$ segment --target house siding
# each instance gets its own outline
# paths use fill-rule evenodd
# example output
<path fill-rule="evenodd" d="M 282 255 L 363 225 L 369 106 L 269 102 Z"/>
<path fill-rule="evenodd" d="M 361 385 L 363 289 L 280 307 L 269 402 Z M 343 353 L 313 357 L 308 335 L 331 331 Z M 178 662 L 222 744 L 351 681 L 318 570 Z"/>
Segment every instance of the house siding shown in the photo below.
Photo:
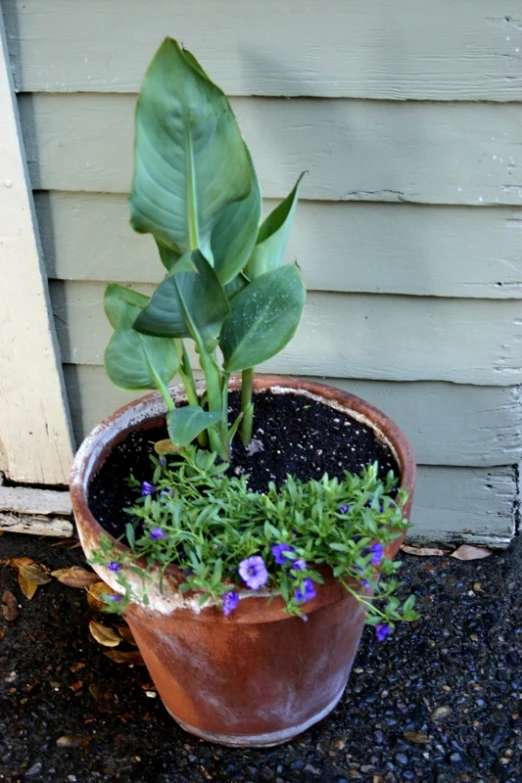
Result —
<path fill-rule="evenodd" d="M 519 496 L 518 469 L 522 447 L 520 388 L 522 381 L 522 153 L 522 25 L 517 1 L 507 0 L 375 0 L 370 11 L 366 3 L 331 0 L 265 0 L 263 4 L 228 0 L 134 1 L 4 0 L 3 7 L 28 163 L 75 432 L 81 439 L 95 422 L 132 396 L 112 388 L 102 372 L 103 352 L 110 330 L 103 314 L 102 293 L 107 280 L 131 283 L 145 291 L 162 273 L 150 238 L 134 235 L 128 225 L 126 198 L 132 174 L 133 110 L 141 79 L 152 54 L 166 34 L 175 36 L 196 53 L 212 77 L 227 91 L 257 166 L 267 211 L 291 189 L 299 172 L 307 170 L 288 255 L 301 265 L 309 293 L 304 322 L 291 345 L 263 369 L 320 378 L 363 396 L 390 414 L 411 438 L 420 466 L 414 517 L 417 538 L 507 542 L 515 529 Z"/>

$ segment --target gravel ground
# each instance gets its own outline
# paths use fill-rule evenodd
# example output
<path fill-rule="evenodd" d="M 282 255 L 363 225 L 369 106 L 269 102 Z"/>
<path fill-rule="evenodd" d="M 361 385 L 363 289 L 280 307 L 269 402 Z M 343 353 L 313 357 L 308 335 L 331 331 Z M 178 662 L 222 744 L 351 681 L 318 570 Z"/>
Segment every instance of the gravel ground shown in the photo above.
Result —
<path fill-rule="evenodd" d="M 109 651 L 91 638 L 88 621 L 101 619 L 87 603 L 84 591 L 64 586 L 55 580 L 41 586 L 30 601 L 21 594 L 15 569 L 6 564 L 0 565 L 0 596 L 11 590 L 18 602 L 18 617 L 7 622 L 0 613 L 0 781 L 59 781 L 64 783 L 108 781 L 135 783 L 242 783 L 262 781 L 277 783 L 344 783 L 355 780 L 371 783 L 418 781 L 424 783 L 522 783 L 522 617 L 520 569 L 522 558 L 522 541 L 517 541 L 509 550 L 478 561 L 463 562 L 447 557 L 422 557 L 403 555 L 405 591 L 417 593 L 422 619 L 413 625 L 398 628 L 394 636 L 379 645 L 370 629 L 366 629 L 346 694 L 331 716 L 290 744 L 267 750 L 236 750 L 210 745 L 183 732 L 164 711 L 143 667 L 114 662 L 103 653 Z M 84 564 L 81 550 L 66 545 L 52 546 L 53 540 L 7 534 L 0 537 L 0 559 L 26 556 L 53 569 Z"/>

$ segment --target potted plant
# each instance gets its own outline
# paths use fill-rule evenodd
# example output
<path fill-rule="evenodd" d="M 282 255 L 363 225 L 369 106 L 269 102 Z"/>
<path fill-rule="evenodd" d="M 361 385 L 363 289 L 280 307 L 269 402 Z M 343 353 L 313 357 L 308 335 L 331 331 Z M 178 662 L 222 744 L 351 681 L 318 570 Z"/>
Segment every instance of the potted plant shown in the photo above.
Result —
<path fill-rule="evenodd" d="M 265 746 L 287 741 L 329 713 L 343 694 L 365 621 L 375 626 L 377 638 L 383 640 L 399 619 L 414 619 L 413 598 L 399 601 L 393 557 L 404 538 L 414 485 L 415 463 L 407 440 L 394 423 L 367 402 L 341 391 L 312 381 L 254 375 L 254 367 L 278 353 L 294 335 L 303 313 L 305 289 L 297 264 L 281 265 L 297 200 L 301 176 L 287 198 L 261 223 L 261 195 L 252 161 L 227 100 L 191 53 L 167 38 L 147 70 L 136 112 L 135 172 L 130 199 L 132 227 L 153 236 L 167 274 L 151 297 L 113 283 L 106 288 L 105 311 L 115 331 L 106 351 L 105 364 L 109 379 L 126 390 L 157 390 L 117 411 L 94 430 L 77 452 L 71 478 L 71 496 L 82 545 L 95 570 L 109 586 L 108 604 L 125 615 L 166 708 L 184 728 L 206 739 L 232 745 Z M 195 381 L 185 340 L 192 339 L 205 380 Z M 168 388 L 176 372 L 183 385 Z"/>

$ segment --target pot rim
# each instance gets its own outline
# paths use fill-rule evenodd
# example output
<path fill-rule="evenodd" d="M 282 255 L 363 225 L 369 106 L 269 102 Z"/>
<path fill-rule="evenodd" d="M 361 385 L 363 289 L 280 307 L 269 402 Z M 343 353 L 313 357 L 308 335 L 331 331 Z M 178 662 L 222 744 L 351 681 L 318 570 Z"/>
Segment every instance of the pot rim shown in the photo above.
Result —
<path fill-rule="evenodd" d="M 87 498 L 89 484 L 95 469 L 104 456 L 135 427 L 145 421 L 153 421 L 164 417 L 167 410 L 160 392 L 153 391 L 119 408 L 97 425 L 81 444 L 74 458 L 69 485 L 72 505 L 84 551 L 88 553 L 101 534 L 106 534 L 120 551 L 127 552 L 130 548 L 119 542 L 101 526 L 90 510 Z M 398 426 L 383 412 L 361 398 L 337 388 L 319 382 L 278 375 L 259 374 L 254 377 L 253 392 L 261 392 L 269 389 L 274 393 L 295 393 L 315 399 L 355 418 L 373 429 L 377 437 L 388 445 L 395 457 L 401 472 L 400 488 L 408 491 L 408 499 L 405 505 L 405 515 L 409 516 L 415 479 L 416 467 L 412 449 L 407 439 Z M 180 581 L 181 570 L 172 564 L 166 568 L 164 578 L 165 586 L 175 591 Z M 174 401 L 186 400 L 184 387 L 180 384 L 168 388 Z M 114 576 L 106 567 L 98 566 L 97 570 L 101 577 L 115 589 Z M 243 598 L 265 603 L 267 595 L 257 592 L 241 591 Z M 241 375 L 231 377 L 229 387 L 232 391 L 241 389 Z M 395 554 L 403 540 L 404 536 L 391 543 L 390 557 Z M 339 600 L 338 591 L 333 589 L 330 600 Z M 307 613 L 315 609 L 316 599 L 307 606 Z M 332 576 L 323 587 L 332 582 L 331 589 L 338 583 Z M 197 381 L 198 390 L 204 390 L 204 381 Z M 184 611 L 181 607 L 172 606 L 170 610 Z M 216 608 L 206 605 L 202 608 L 211 611 Z M 279 604 L 277 597 L 271 604 Z"/>

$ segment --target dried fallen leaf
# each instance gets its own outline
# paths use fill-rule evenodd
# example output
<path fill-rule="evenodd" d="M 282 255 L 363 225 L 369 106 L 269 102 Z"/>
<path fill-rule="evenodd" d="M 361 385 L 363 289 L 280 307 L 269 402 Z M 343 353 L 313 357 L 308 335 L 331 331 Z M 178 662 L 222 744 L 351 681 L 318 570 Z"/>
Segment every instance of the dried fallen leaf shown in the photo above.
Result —
<path fill-rule="evenodd" d="M 84 668 L 85 668 L 86 664 L 83 662 L 77 662 L 70 665 L 69 668 L 72 673 L 76 673 Z"/>
<path fill-rule="evenodd" d="M 74 693 L 82 688 L 84 684 L 82 680 L 78 680 L 70 685 L 69 687 Z"/>
<path fill-rule="evenodd" d="M 40 564 L 34 562 L 27 564 L 23 564 L 19 566 L 19 577 L 22 576 L 27 581 L 38 586 L 46 584 L 52 581 L 47 570 Z"/>
<path fill-rule="evenodd" d="M 116 626 L 117 630 L 125 641 L 130 644 L 137 646 L 137 644 L 131 631 L 127 626 Z"/>
<path fill-rule="evenodd" d="M 431 742 L 431 738 L 423 732 L 407 731 L 402 734 L 407 740 L 414 743 L 423 744 L 427 744 Z"/>
<path fill-rule="evenodd" d="M 18 580 L 19 586 L 23 594 L 27 599 L 31 600 L 34 596 L 38 588 L 38 584 L 28 581 L 19 571 Z"/>
<path fill-rule="evenodd" d="M 67 586 L 75 588 L 84 588 L 99 582 L 101 581 L 100 577 L 95 573 L 78 566 L 72 566 L 66 569 L 61 569 L 51 572 L 51 575 L 57 579 L 58 581 Z"/>
<path fill-rule="evenodd" d="M 4 618 L 7 622 L 11 622 L 15 620 L 19 613 L 18 607 L 18 603 L 16 597 L 9 591 L 5 591 L 2 596 L 1 604 L 2 612 Z"/>
<path fill-rule="evenodd" d="M 117 647 L 122 642 L 122 638 L 116 630 L 109 626 L 91 620 L 89 623 L 89 629 L 94 639 L 104 646 L 109 647 Z"/>
<path fill-rule="evenodd" d="M 63 735 L 57 739 L 56 744 L 59 748 L 72 748 L 85 746 L 89 741 L 90 737 L 79 735 Z"/>
<path fill-rule="evenodd" d="M 432 547 L 416 547 L 405 545 L 403 545 L 399 548 L 405 553 L 417 556 L 425 557 L 430 556 L 442 556 L 448 554 L 449 550 L 440 548 Z"/>
<path fill-rule="evenodd" d="M 154 443 L 154 449 L 157 454 L 162 455 L 176 453 L 180 447 L 175 445 L 170 439 L 163 439 Z"/>
<path fill-rule="evenodd" d="M 473 590 L 476 592 L 485 592 L 480 582 L 475 582 L 473 586 Z"/>
<path fill-rule="evenodd" d="M 104 599 L 104 595 L 112 594 L 112 590 L 109 585 L 102 581 L 99 581 L 90 585 L 87 590 L 87 599 L 89 604 L 95 611 L 102 612 L 107 612 L 109 608 L 107 603 Z"/>
<path fill-rule="evenodd" d="M 464 561 L 468 561 L 485 558 L 493 554 L 493 551 L 490 549 L 463 544 L 456 549 L 450 556 L 456 559 Z"/>
<path fill-rule="evenodd" d="M 444 706 L 437 707 L 431 714 L 430 718 L 433 720 L 441 720 L 449 716 L 453 711 L 451 707 L 447 705 L 442 705 Z"/>
<path fill-rule="evenodd" d="M 137 665 L 145 665 L 141 654 L 137 651 L 126 652 L 115 650 L 111 650 L 103 653 L 103 654 L 112 660 L 117 663 L 123 663 Z"/>

